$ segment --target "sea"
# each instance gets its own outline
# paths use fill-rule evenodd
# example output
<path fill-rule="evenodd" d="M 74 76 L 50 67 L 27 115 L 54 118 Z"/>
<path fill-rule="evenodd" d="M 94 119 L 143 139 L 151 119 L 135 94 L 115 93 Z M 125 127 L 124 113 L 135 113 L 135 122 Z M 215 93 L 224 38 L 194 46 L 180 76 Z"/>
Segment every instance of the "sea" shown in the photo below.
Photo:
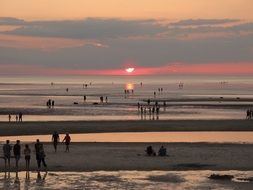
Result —
<path fill-rule="evenodd" d="M 240 76 L 226 76 L 216 75 L 209 76 L 199 75 L 185 76 L 179 75 L 147 76 L 133 76 L 130 75 L 126 76 L 26 76 L 0 76 L 0 121 L 8 121 L 8 114 L 12 115 L 11 120 L 15 121 L 17 113 L 22 112 L 24 121 L 65 121 L 88 120 L 171 120 L 195 119 L 197 120 L 214 119 L 245 119 L 246 115 L 246 110 L 251 108 L 253 104 L 253 77 L 248 75 Z M 148 99 L 151 99 L 151 109 L 156 100 L 160 108 L 158 115 L 149 112 Z M 55 103 L 54 107 L 49 108 L 46 104 L 49 99 Z M 145 115 L 137 106 L 138 102 L 146 111 Z M 103 103 L 99 100 L 103 96 Z"/>

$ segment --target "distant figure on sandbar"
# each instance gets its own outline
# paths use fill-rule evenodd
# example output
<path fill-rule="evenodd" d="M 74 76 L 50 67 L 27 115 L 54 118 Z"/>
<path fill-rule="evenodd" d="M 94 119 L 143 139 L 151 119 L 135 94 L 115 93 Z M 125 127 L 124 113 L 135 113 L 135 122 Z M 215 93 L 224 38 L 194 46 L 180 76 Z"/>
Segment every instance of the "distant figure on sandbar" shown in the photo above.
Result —
<path fill-rule="evenodd" d="M 140 103 L 138 101 L 137 105 L 139 111 L 140 109 Z"/>
<path fill-rule="evenodd" d="M 71 140 L 71 138 L 69 134 L 67 132 L 62 142 L 66 141 L 65 142 L 66 148 L 65 152 L 69 152 L 69 147 Z"/>
<path fill-rule="evenodd" d="M 108 97 L 106 95 L 105 100 L 105 102 L 108 103 Z"/>
<path fill-rule="evenodd" d="M 19 114 L 19 122 L 22 122 L 23 120 L 23 115 L 21 111 Z"/>
<path fill-rule="evenodd" d="M 103 103 L 103 99 L 104 100 L 102 95 L 101 97 L 100 95 L 100 102 Z"/>
<path fill-rule="evenodd" d="M 47 165 L 45 161 L 45 155 L 46 157 L 44 150 L 43 144 L 41 143 L 40 143 L 39 139 L 37 139 L 35 145 L 36 158 L 37 162 L 38 170 L 39 172 L 41 167 L 41 161 L 43 165 L 45 168 L 47 168 Z"/>
<path fill-rule="evenodd" d="M 158 155 L 161 156 L 166 156 L 167 155 L 167 151 L 165 147 L 163 146 L 161 146 L 158 152 Z"/>
<path fill-rule="evenodd" d="M 70 91 L 69 90 L 69 88 L 66 88 L 66 92 Z"/>
<path fill-rule="evenodd" d="M 26 171 L 29 171 L 30 167 L 31 152 L 31 148 L 30 150 L 28 143 L 27 145 L 26 143 L 24 151 L 26 166 Z"/>
<path fill-rule="evenodd" d="M 10 169 L 10 165 L 11 151 L 12 148 L 10 144 L 9 145 L 10 141 L 8 140 L 6 140 L 6 144 L 3 145 L 4 160 L 5 162 L 5 170 L 7 166 L 7 162 L 8 164 L 8 169 Z"/>
<path fill-rule="evenodd" d="M 156 156 L 156 154 L 152 146 L 148 146 L 146 149 L 146 152 L 148 156 Z"/>
<path fill-rule="evenodd" d="M 55 152 L 57 152 L 57 147 L 59 140 L 60 140 L 59 135 L 55 130 L 54 133 L 52 135 L 52 140 Z"/>
<path fill-rule="evenodd" d="M 154 92 L 154 99 L 156 96 L 156 92 Z"/>
<path fill-rule="evenodd" d="M 250 109 L 249 108 L 246 112 L 246 119 L 251 120 L 253 116 L 253 111 Z"/>
<path fill-rule="evenodd" d="M 16 122 L 18 122 L 18 115 L 16 115 Z"/>
<path fill-rule="evenodd" d="M 84 95 L 83 98 L 84 102 L 86 102 L 86 95 Z"/>
<path fill-rule="evenodd" d="M 55 102 L 56 101 L 52 100 L 52 108 L 54 108 Z"/>
<path fill-rule="evenodd" d="M 147 101 L 148 105 L 150 105 L 151 100 L 149 98 Z"/>
<path fill-rule="evenodd" d="M 15 145 L 13 147 L 13 152 L 16 164 L 16 170 L 18 170 L 18 163 L 21 155 L 21 151 L 20 140 L 17 140 Z"/>
<path fill-rule="evenodd" d="M 11 121 L 11 115 L 9 113 L 8 117 L 10 123 Z"/>

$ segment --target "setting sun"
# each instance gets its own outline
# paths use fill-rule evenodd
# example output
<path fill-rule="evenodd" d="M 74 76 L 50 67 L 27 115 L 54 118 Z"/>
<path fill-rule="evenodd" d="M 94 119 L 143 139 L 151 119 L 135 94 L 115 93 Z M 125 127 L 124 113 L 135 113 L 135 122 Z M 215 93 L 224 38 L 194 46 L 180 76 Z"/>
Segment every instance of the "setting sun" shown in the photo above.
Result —
<path fill-rule="evenodd" d="M 136 68 L 128 68 L 124 70 L 128 73 L 132 73 L 135 69 Z"/>

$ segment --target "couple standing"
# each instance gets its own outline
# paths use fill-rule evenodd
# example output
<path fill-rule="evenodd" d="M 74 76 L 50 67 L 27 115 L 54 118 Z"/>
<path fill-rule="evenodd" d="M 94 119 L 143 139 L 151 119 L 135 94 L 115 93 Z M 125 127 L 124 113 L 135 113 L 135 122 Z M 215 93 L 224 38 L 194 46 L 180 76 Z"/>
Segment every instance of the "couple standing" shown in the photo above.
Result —
<path fill-rule="evenodd" d="M 57 150 L 57 146 L 60 140 L 59 134 L 55 131 L 54 132 L 52 135 L 52 140 L 54 147 L 56 153 Z M 69 147 L 71 139 L 70 135 L 67 133 L 66 134 L 62 142 L 66 141 L 65 142 L 66 147 L 65 152 L 69 152 Z"/>

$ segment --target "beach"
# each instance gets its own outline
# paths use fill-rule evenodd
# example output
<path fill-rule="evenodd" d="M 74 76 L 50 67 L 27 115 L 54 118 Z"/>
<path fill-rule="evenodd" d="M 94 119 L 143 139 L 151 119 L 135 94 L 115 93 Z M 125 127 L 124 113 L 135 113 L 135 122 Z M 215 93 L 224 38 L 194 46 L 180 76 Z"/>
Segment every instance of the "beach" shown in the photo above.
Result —
<path fill-rule="evenodd" d="M 166 189 L 170 188 L 187 189 L 230 189 L 234 187 L 240 188 L 245 187 L 250 189 L 251 183 L 238 182 L 237 178 L 247 178 L 251 179 L 253 168 L 252 160 L 253 156 L 253 120 L 246 120 L 246 110 L 252 107 L 253 96 L 249 89 L 252 85 L 251 79 L 237 82 L 233 82 L 228 85 L 220 85 L 219 81 L 193 81 L 183 89 L 178 89 L 176 81 L 170 81 L 167 85 L 167 76 L 154 83 L 140 85 L 139 80 L 131 81 L 122 81 L 118 84 L 108 83 L 93 83 L 84 89 L 79 79 L 73 83 L 56 83 L 52 85 L 48 83 L 26 83 L 0 84 L 0 150 L 8 138 L 14 146 L 16 140 L 21 140 L 21 153 L 27 143 L 32 150 L 31 158 L 30 179 L 26 178 L 24 154 L 22 154 L 19 163 L 19 172 L 16 173 L 14 157 L 11 161 L 10 173 L 5 173 L 4 160 L 0 161 L 0 188 L 11 189 L 17 189 L 20 185 L 30 187 L 47 187 L 53 189 L 80 189 L 84 187 L 88 189 L 126 189 L 139 189 L 144 187 L 148 189 Z M 37 137 L 44 145 L 48 174 L 42 166 L 41 176 L 46 175 L 44 180 L 37 175 L 37 164 L 35 155 L 34 144 Z M 66 133 L 70 134 L 72 141 L 69 152 L 65 152 L 65 143 L 59 143 L 57 153 L 54 152 L 51 136 L 54 131 L 60 134 L 61 141 Z M 213 173 L 222 174 L 230 174 L 237 176 L 232 180 L 220 184 L 207 178 Z M 147 156 L 145 150 L 150 144 L 157 153 L 162 144 L 167 150 L 168 155 L 164 157 L 156 156 Z M 122 93 L 126 86 L 134 86 L 134 92 L 129 94 Z M 160 109 L 159 113 L 153 113 L 149 111 L 156 103 Z M 23 122 L 17 122 L 16 117 L 21 111 L 23 115 Z M 152 95 L 158 87 L 163 87 L 165 91 Z M 56 102 L 54 106 L 45 106 L 49 99 Z M 99 97 L 108 97 L 108 102 L 100 102 Z M 147 112 L 143 113 L 137 105 L 138 101 Z M 10 122 L 8 122 L 9 113 L 11 115 Z M 149 98 L 151 102 L 149 106 L 147 102 Z M 88 100 L 84 101 L 84 94 Z M 0 151 L 0 156 L 4 153 Z"/>
<path fill-rule="evenodd" d="M 53 145 L 50 143 L 45 143 L 44 147 L 49 171 L 108 171 L 131 170 L 143 171 L 158 170 L 172 171 L 175 170 L 235 170 L 248 171 L 253 170 L 253 165 L 252 161 L 253 153 L 253 144 L 232 144 L 210 143 L 72 143 L 70 147 L 70 152 L 66 153 L 64 144 L 59 144 L 57 153 L 54 152 Z M 155 156 L 146 156 L 145 150 L 148 145 L 152 145 L 156 153 L 161 145 L 163 145 L 167 148 L 168 156 L 163 157 Z M 30 143 L 30 146 L 32 150 L 31 169 L 36 172 L 37 168 L 34 150 L 34 144 Z M 20 160 L 20 170 L 25 170 L 25 162 L 23 154 Z M 4 172 L 4 162 L 3 159 L 0 163 L 0 170 Z M 16 162 L 12 158 L 11 165 L 12 165 L 11 170 L 15 171 L 14 163 Z"/>
<path fill-rule="evenodd" d="M 61 121 L 39 122 L 0 122 L 0 135 L 3 136 L 28 135 L 35 135 L 52 134 L 53 131 L 57 131 L 59 133 L 94 133 L 117 132 L 151 132 L 174 131 L 253 131 L 253 120 L 146 120 L 142 121 Z"/>

